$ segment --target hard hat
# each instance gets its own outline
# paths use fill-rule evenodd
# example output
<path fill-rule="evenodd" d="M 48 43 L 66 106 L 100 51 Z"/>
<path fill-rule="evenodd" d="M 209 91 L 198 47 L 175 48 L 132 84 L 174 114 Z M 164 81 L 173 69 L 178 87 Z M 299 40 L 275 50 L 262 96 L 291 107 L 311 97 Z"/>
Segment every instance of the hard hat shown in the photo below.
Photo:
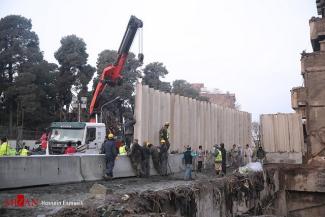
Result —
<path fill-rule="evenodd" d="M 113 138 L 115 136 L 111 133 L 109 133 L 108 136 L 108 138 Z"/>
<path fill-rule="evenodd" d="M 169 126 L 169 122 L 165 122 L 165 126 Z"/>
<path fill-rule="evenodd" d="M 165 140 L 163 139 L 159 142 L 164 143 L 165 143 Z"/>

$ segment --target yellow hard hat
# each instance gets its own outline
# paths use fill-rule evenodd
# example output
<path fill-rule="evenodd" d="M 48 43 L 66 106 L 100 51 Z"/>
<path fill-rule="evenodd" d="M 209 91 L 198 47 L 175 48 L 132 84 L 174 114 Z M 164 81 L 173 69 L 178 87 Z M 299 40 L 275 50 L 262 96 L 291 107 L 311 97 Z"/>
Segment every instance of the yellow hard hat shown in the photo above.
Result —
<path fill-rule="evenodd" d="M 162 138 L 160 142 L 163 143 L 167 142 L 163 139 Z"/>
<path fill-rule="evenodd" d="M 169 122 L 165 122 L 165 126 L 169 126 Z"/>
<path fill-rule="evenodd" d="M 108 138 L 113 138 L 115 136 L 111 133 L 109 133 L 108 136 Z"/>

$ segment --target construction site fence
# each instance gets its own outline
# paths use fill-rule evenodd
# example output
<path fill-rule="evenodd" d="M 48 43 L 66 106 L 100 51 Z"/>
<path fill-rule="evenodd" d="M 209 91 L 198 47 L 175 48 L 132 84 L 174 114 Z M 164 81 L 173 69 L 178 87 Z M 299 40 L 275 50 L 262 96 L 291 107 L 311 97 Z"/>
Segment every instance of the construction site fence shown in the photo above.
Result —
<path fill-rule="evenodd" d="M 159 131 L 166 121 L 170 123 L 169 133 L 170 131 L 169 139 L 171 146 L 170 151 L 183 152 L 184 146 L 188 145 L 197 150 L 200 145 L 206 150 L 212 149 L 213 145 L 223 143 L 225 144 L 226 149 L 230 149 L 233 144 L 241 145 L 252 144 L 251 123 L 251 115 L 250 113 L 220 106 L 208 102 L 196 100 L 191 98 L 185 97 L 179 95 L 162 92 L 138 83 L 136 87 L 135 106 L 135 113 L 136 121 L 134 134 L 134 138 L 139 139 L 140 142 L 148 141 L 154 144 L 159 144 Z"/>

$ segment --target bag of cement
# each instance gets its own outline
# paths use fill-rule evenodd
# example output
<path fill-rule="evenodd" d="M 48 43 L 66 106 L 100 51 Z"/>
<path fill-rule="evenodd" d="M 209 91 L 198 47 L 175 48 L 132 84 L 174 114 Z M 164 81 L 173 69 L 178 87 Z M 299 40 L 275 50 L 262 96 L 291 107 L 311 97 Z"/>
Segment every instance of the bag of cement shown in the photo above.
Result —
<path fill-rule="evenodd" d="M 263 171 L 263 168 L 261 163 L 259 162 L 252 162 L 242 167 L 239 167 L 239 173 L 243 174 L 247 174 L 253 172 L 251 173 L 255 172 L 259 172 Z"/>

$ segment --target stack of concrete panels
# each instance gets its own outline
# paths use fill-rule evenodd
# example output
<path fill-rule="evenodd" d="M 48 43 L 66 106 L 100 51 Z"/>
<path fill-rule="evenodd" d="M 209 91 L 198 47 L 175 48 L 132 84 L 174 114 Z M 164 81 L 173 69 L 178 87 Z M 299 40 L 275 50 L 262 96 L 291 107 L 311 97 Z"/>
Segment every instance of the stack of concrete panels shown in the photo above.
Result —
<path fill-rule="evenodd" d="M 296 113 L 290 114 L 267 114 L 261 115 L 260 119 L 261 127 L 261 141 L 265 151 L 267 152 L 267 158 L 268 162 L 273 163 L 302 163 L 303 146 L 304 144 L 302 126 L 301 115 Z"/>
<path fill-rule="evenodd" d="M 166 93 L 155 90 L 145 85 L 137 84 L 136 90 L 135 115 L 137 121 L 135 127 L 135 136 L 140 142 L 149 141 L 154 144 L 159 144 L 159 131 L 165 122 L 170 122 L 170 135 L 171 151 L 183 151 L 185 145 L 189 145 L 196 150 L 200 144 L 206 150 L 210 150 L 214 144 L 225 143 L 226 148 L 230 149 L 233 144 L 245 145 L 246 144 L 251 144 L 251 114 L 233 109 L 223 107 L 207 102 L 199 101 L 194 99 L 173 94 Z"/>

